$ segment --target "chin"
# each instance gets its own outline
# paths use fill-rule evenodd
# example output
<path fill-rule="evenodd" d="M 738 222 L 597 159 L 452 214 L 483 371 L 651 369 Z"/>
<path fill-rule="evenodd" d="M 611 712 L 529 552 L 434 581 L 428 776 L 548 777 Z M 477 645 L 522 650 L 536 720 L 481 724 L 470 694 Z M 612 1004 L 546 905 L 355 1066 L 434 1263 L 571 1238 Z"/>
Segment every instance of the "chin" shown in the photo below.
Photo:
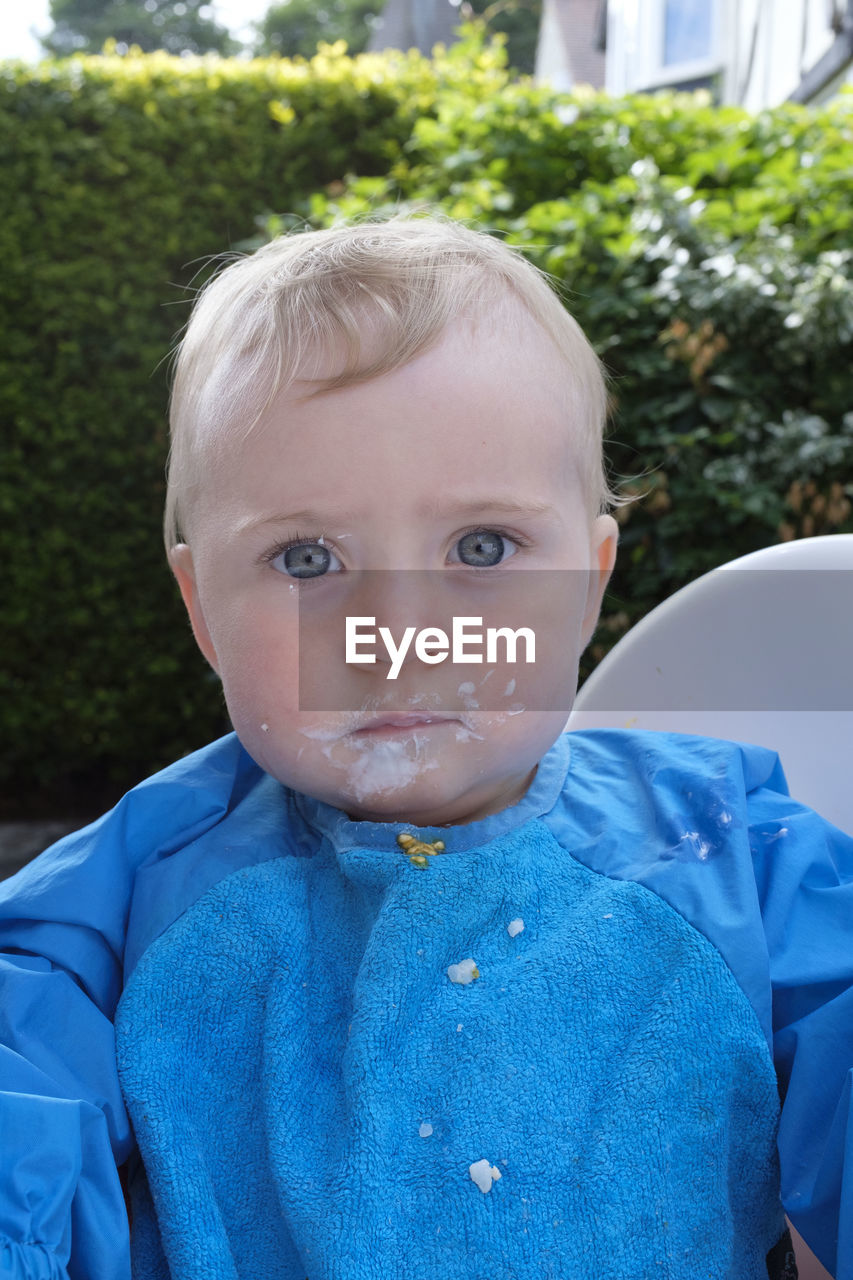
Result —
<path fill-rule="evenodd" d="M 421 795 L 416 788 L 408 792 L 398 793 L 379 793 L 375 795 L 338 797 L 336 806 L 344 810 L 350 819 L 361 821 L 409 823 L 414 826 L 436 825 L 436 821 L 448 821 L 453 819 L 435 816 L 453 809 L 452 802 L 437 802 L 434 798 Z"/>

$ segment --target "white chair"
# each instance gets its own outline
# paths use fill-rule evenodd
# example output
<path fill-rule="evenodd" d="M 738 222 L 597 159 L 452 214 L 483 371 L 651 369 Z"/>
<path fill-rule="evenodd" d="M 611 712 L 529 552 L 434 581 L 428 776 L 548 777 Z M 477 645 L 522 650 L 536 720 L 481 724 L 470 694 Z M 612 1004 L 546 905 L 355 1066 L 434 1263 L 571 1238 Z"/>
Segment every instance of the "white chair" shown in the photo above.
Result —
<path fill-rule="evenodd" d="M 853 832 L 853 534 L 839 534 L 779 544 L 742 557 L 708 573 L 663 602 L 629 631 L 591 674 L 578 695 L 567 728 L 626 727 L 692 733 L 758 743 L 779 751 L 792 794 L 844 830 Z"/>
<path fill-rule="evenodd" d="M 811 538 L 773 546 L 735 560 L 701 577 L 658 606 L 623 637 L 589 677 L 578 695 L 567 728 L 625 727 L 693 733 L 757 743 L 779 751 L 792 794 L 841 828 L 853 834 L 853 533 Z M 832 1280 L 801 1238 L 793 1232 L 800 1280 Z"/>

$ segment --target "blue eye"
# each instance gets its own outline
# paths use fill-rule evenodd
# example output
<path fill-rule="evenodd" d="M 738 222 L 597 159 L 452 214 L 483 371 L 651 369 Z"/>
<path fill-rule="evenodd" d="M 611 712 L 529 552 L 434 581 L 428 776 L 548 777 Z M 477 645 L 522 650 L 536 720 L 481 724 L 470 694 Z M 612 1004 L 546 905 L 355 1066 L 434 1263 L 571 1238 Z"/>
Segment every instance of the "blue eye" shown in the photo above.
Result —
<path fill-rule="evenodd" d="M 301 579 L 317 578 L 327 573 L 332 566 L 332 561 L 339 568 L 339 562 L 326 546 L 319 542 L 306 542 L 290 544 L 278 552 L 270 561 L 273 568 L 291 577 Z"/>
<path fill-rule="evenodd" d="M 462 536 L 457 543 L 456 547 L 460 560 L 471 567 L 491 567 L 501 563 L 508 548 L 505 542 L 513 542 L 509 539 L 505 540 L 498 531 L 482 529 L 469 532 Z"/>

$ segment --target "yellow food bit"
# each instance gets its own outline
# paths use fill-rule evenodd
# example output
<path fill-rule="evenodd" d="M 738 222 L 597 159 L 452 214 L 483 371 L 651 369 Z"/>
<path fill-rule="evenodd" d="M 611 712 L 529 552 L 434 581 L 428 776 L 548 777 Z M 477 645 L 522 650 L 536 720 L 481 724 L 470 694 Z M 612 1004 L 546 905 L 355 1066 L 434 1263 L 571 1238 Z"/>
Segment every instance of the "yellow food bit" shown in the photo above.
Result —
<path fill-rule="evenodd" d="M 417 867 L 427 867 L 427 858 L 445 851 L 445 844 L 441 839 L 430 843 L 418 839 L 410 833 L 400 833 L 397 837 L 397 842 L 399 846 L 409 857 L 411 863 Z"/>

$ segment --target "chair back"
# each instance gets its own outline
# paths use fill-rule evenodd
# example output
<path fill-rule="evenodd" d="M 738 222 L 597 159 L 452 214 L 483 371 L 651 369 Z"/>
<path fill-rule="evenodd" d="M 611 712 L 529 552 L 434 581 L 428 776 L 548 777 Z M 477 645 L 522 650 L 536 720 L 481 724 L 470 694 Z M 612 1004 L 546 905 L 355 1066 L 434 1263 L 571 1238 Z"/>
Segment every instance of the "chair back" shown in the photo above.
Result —
<path fill-rule="evenodd" d="M 784 543 L 743 556 L 701 577 L 658 606 L 621 639 L 583 685 L 566 728 L 626 727 L 691 733 L 757 743 L 775 749 L 781 757 L 792 795 L 853 834 L 853 534 L 838 534 Z"/>

